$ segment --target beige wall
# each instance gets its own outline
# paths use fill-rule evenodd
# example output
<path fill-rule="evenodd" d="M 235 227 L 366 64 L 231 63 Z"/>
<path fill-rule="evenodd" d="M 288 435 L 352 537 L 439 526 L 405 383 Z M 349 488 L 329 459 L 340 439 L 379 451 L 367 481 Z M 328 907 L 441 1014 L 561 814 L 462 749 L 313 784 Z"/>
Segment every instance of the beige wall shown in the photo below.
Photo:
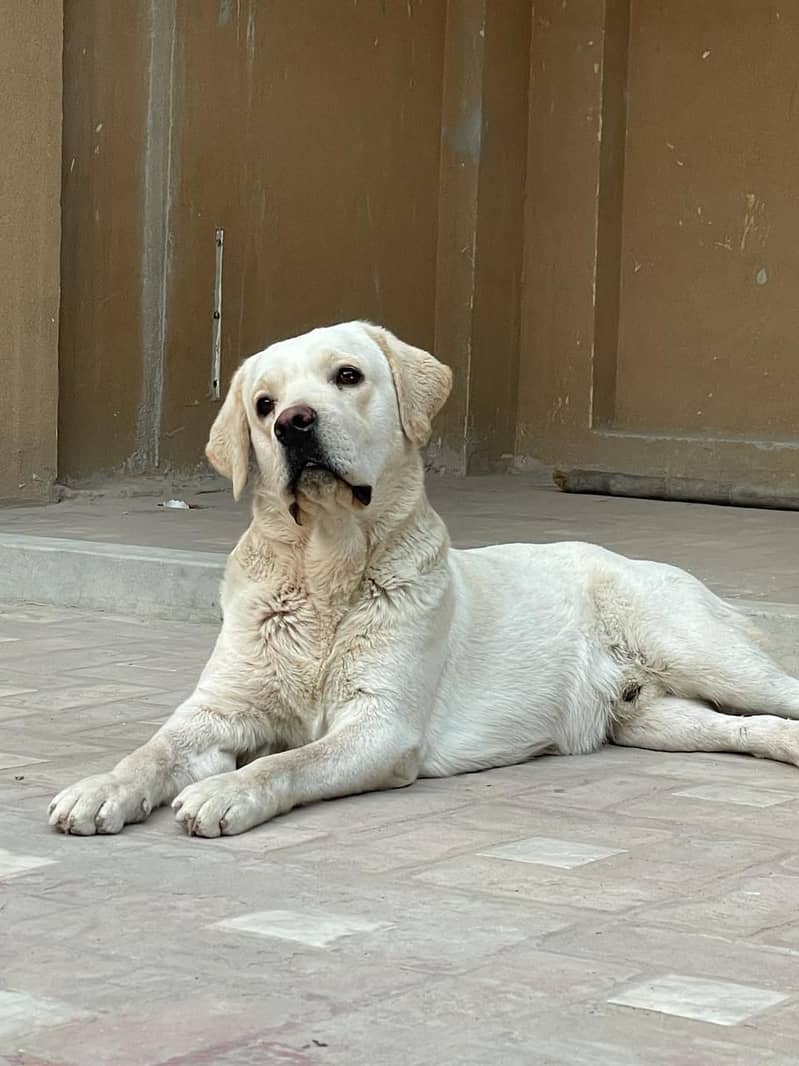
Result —
<path fill-rule="evenodd" d="M 222 380 L 226 384 L 240 359 L 279 338 L 343 318 L 362 317 L 383 323 L 417 345 L 431 347 L 457 371 L 456 389 L 434 440 L 433 464 L 456 471 L 493 464 L 513 451 L 519 327 L 531 0 L 273 0 L 125 0 L 66 0 L 64 58 L 64 208 L 59 471 L 67 481 L 115 471 L 188 471 L 204 465 L 203 444 L 219 403 L 209 396 L 216 227 L 224 229 L 222 301 Z"/>
<path fill-rule="evenodd" d="M 220 403 L 210 395 L 216 228 L 224 229 L 222 297 L 222 380 L 225 387 L 240 360 L 275 340 L 329 321 L 362 317 L 385 322 L 423 346 L 433 344 L 441 103 L 446 5 L 442 0 L 365 0 L 357 5 L 330 0 L 240 0 L 135 0 L 121 4 L 102 0 L 65 0 L 64 270 L 61 356 L 60 474 L 73 481 L 112 471 L 188 471 L 204 465 L 204 442 Z"/>
<path fill-rule="evenodd" d="M 60 212 L 62 6 L 59 0 L 0 0 L 0 98 L 0 146 L 0 290 L 2 294 L 3 326 L 0 335 L 0 500 L 46 499 L 56 474 L 57 427 Z"/>
<path fill-rule="evenodd" d="M 613 472 L 678 477 L 771 490 L 778 495 L 799 495 L 799 426 L 797 422 L 799 302 L 799 203 L 795 194 L 799 160 L 796 138 L 796 53 L 799 42 L 799 7 L 778 8 L 764 0 L 744 5 L 723 0 L 591 0 L 566 6 L 559 0 L 538 0 L 532 41 L 524 271 L 516 456 Z"/>
<path fill-rule="evenodd" d="M 796 344 L 799 286 L 795 64 L 799 8 L 777 12 L 773 3 L 675 0 L 358 0 L 65 0 L 63 225 L 59 473 L 74 481 L 118 471 L 188 471 L 203 466 L 203 443 L 219 402 L 209 395 L 216 227 L 224 228 L 222 381 L 244 356 L 282 336 L 345 317 L 372 317 L 435 353 L 455 369 L 455 388 L 434 434 L 433 465 L 458 472 L 494 469 L 528 461 L 799 489 Z M 13 31 L 55 77 L 29 24 L 56 7 L 21 3 Z"/>

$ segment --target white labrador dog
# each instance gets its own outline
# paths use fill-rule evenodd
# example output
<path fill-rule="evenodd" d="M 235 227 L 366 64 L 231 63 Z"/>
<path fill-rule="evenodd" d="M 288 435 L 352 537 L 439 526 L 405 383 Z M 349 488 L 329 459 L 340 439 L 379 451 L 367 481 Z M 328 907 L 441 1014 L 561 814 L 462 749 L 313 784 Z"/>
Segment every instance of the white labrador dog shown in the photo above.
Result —
<path fill-rule="evenodd" d="M 196 689 L 152 739 L 111 770 L 63 790 L 50 805 L 50 824 L 72 834 L 115 833 L 170 801 L 187 832 L 207 837 L 240 833 L 299 805 L 365 791 L 406 786 L 420 776 L 445 776 L 521 762 L 541 753 L 589 753 L 611 742 L 666 751 L 732 751 L 799 764 L 799 721 L 799 688 L 799 682 L 785 674 L 759 649 L 743 618 L 690 575 L 668 565 L 629 560 L 590 544 L 507 545 L 464 551 L 451 550 L 445 527 L 426 499 L 420 454 L 451 385 L 451 372 L 430 355 L 365 322 L 326 327 L 274 345 L 246 360 L 236 374 L 210 435 L 207 456 L 240 495 L 246 483 L 251 449 L 258 468 L 252 523 L 229 558 L 222 590 L 224 625 Z"/>

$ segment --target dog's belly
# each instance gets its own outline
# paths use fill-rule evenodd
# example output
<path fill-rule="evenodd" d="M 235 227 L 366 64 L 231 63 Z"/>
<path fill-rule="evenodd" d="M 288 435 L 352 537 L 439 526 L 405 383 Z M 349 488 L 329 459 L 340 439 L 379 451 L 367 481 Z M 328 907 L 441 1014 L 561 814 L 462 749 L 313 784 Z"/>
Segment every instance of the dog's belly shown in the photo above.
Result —
<path fill-rule="evenodd" d="M 436 696 L 423 755 L 422 775 L 438 776 L 515 763 L 544 752 L 587 753 L 606 743 L 612 718 L 632 692 L 634 700 L 652 681 L 627 641 L 625 616 L 625 560 L 590 545 L 511 545 L 453 553 L 452 577 L 455 596 L 449 655 Z"/>
<path fill-rule="evenodd" d="M 441 776 L 518 763 L 547 752 L 567 754 L 588 753 L 602 746 L 608 737 L 614 704 L 611 693 L 622 686 L 623 669 L 602 653 L 570 658 L 575 670 L 547 669 L 542 659 L 526 663 L 523 671 L 507 664 L 489 674 L 497 684 L 478 688 L 472 671 L 464 673 L 449 688 L 447 697 L 442 696 L 434 709 L 422 760 L 422 776 Z M 537 653 L 551 652 L 554 660 L 564 648 L 551 641 Z M 479 666 L 479 660 L 472 659 L 471 667 Z"/>

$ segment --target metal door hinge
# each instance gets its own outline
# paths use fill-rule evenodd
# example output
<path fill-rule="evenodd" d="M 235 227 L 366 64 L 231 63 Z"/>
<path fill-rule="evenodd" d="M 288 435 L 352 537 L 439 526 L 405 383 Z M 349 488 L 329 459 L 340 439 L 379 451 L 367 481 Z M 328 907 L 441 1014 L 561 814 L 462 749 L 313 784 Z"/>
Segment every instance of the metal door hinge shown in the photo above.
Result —
<path fill-rule="evenodd" d="M 219 400 L 221 395 L 220 377 L 221 373 L 222 298 L 222 275 L 224 240 L 224 229 L 217 229 L 215 233 L 215 266 L 213 308 L 212 331 L 212 348 L 211 371 L 209 393 L 210 399 Z"/>

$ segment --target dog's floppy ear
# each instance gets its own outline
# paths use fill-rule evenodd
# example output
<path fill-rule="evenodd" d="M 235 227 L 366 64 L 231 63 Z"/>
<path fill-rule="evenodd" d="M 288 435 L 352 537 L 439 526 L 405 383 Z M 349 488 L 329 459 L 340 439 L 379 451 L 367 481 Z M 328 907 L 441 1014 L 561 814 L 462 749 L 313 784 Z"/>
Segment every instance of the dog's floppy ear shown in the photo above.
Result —
<path fill-rule="evenodd" d="M 208 442 L 206 446 L 206 456 L 216 471 L 233 482 L 234 499 L 238 500 L 247 482 L 248 473 L 250 438 L 242 391 L 243 379 L 243 367 L 240 367 L 233 376 L 224 402 L 211 428 Z"/>
<path fill-rule="evenodd" d="M 452 385 L 452 373 L 449 367 L 442 364 L 429 353 L 402 341 L 389 331 L 381 327 L 365 324 L 365 328 L 381 349 L 389 364 L 397 394 L 401 425 L 406 436 L 415 446 L 422 447 L 427 443 L 431 434 L 433 419 L 443 406 L 449 395 Z"/>

